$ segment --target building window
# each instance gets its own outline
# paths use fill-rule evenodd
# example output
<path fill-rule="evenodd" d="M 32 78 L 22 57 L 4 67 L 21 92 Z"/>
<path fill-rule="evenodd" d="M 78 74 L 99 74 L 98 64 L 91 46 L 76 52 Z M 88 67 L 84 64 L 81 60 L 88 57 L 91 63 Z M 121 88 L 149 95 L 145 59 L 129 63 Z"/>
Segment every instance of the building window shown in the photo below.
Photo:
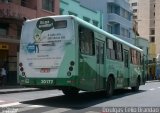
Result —
<path fill-rule="evenodd" d="M 93 21 L 93 26 L 94 24 L 97 28 L 98 26 L 98 22 L 94 20 Z"/>
<path fill-rule="evenodd" d="M 125 29 L 126 28 L 121 28 L 121 35 L 124 37 L 130 38 L 130 34 L 129 30 Z"/>
<path fill-rule="evenodd" d="M 77 14 L 69 11 L 68 14 L 71 15 L 77 16 Z"/>
<path fill-rule="evenodd" d="M 122 18 L 123 17 L 128 20 L 131 20 L 131 16 L 130 12 L 129 12 L 126 10 L 124 10 L 123 14 Z"/>
<path fill-rule="evenodd" d="M 107 10 L 108 8 L 107 12 L 108 10 L 108 13 L 113 13 L 113 5 L 109 3 L 108 4 Z"/>
<path fill-rule="evenodd" d="M 7 32 L 7 30 L 2 28 L 0 28 L 0 36 L 6 36 Z"/>
<path fill-rule="evenodd" d="M 137 19 L 138 18 L 136 14 L 135 16 L 134 14 L 133 19 Z"/>
<path fill-rule="evenodd" d="M 9 25 L 7 24 L 1 24 L 0 22 L 0 36 L 7 36 L 7 33 Z"/>
<path fill-rule="evenodd" d="M 155 35 L 155 30 L 153 29 L 150 30 L 150 35 Z"/>
<path fill-rule="evenodd" d="M 120 15 L 120 6 L 114 4 L 108 3 L 108 5 L 107 9 L 108 13 L 116 13 L 114 14 Z"/>
<path fill-rule="evenodd" d="M 128 19 L 128 13 L 125 9 L 125 14 L 124 18 Z"/>
<path fill-rule="evenodd" d="M 137 6 L 137 2 L 135 2 L 130 5 L 134 6 Z"/>
<path fill-rule="evenodd" d="M 112 34 L 113 33 L 113 29 L 112 25 L 107 25 L 108 30 L 107 31 Z"/>
<path fill-rule="evenodd" d="M 153 43 L 155 42 L 155 37 L 153 36 L 151 37 L 150 38 L 150 42 Z"/>
<path fill-rule="evenodd" d="M 60 15 L 63 15 L 64 9 L 60 9 Z"/>
<path fill-rule="evenodd" d="M 27 0 L 21 0 L 21 6 L 24 6 L 25 7 L 27 3 Z"/>
<path fill-rule="evenodd" d="M 121 16 L 126 19 L 130 21 L 131 21 L 131 18 L 132 14 L 126 10 L 122 8 L 120 8 L 120 16 Z"/>
<path fill-rule="evenodd" d="M 12 2 L 12 0 L 0 0 L 0 3 L 5 3 Z"/>
<path fill-rule="evenodd" d="M 90 22 L 90 19 L 86 17 L 83 17 L 83 20 L 87 21 L 85 22 Z"/>
<path fill-rule="evenodd" d="M 133 13 L 137 13 L 137 9 L 133 9 Z"/>
<path fill-rule="evenodd" d="M 42 0 L 42 8 L 45 10 L 49 11 L 54 12 L 54 0 Z"/>

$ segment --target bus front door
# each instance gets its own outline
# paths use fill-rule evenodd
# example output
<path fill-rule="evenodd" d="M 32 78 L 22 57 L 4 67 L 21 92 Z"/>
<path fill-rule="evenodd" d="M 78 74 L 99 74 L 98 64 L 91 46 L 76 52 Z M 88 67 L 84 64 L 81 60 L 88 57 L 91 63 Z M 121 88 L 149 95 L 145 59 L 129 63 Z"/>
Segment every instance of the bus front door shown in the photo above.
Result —
<path fill-rule="evenodd" d="M 97 64 L 96 69 L 97 67 L 96 83 L 96 89 L 99 90 L 97 89 L 102 89 L 103 87 L 103 82 L 104 68 L 104 42 L 97 40 L 96 41 L 96 60 Z"/>

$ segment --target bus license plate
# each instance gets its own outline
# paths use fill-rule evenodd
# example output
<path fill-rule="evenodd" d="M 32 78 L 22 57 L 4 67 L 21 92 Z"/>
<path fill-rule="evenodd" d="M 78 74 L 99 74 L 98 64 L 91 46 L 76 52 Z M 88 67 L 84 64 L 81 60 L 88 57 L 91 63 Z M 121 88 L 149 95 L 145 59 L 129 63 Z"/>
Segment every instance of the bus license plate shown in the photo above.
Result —
<path fill-rule="evenodd" d="M 49 73 L 50 71 L 50 69 L 48 68 L 41 68 L 40 72 L 43 73 Z"/>

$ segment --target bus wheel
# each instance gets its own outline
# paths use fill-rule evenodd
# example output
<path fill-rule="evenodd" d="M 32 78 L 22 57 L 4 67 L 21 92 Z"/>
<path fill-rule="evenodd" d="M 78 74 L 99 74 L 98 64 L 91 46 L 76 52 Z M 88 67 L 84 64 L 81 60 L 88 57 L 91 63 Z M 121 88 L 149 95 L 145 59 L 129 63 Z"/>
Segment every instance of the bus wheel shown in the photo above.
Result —
<path fill-rule="evenodd" d="M 138 77 L 136 82 L 136 86 L 132 87 L 131 86 L 132 91 L 136 92 L 137 91 L 139 90 L 140 82 L 140 78 Z"/>
<path fill-rule="evenodd" d="M 65 88 L 67 89 L 63 89 L 62 91 L 66 96 L 70 96 L 77 95 L 79 92 L 80 91 L 76 88 Z"/>
<path fill-rule="evenodd" d="M 106 89 L 106 93 L 107 97 L 111 97 L 113 95 L 114 89 L 114 81 L 112 77 L 109 77 L 107 81 L 107 82 L 106 86 L 107 84 Z"/>

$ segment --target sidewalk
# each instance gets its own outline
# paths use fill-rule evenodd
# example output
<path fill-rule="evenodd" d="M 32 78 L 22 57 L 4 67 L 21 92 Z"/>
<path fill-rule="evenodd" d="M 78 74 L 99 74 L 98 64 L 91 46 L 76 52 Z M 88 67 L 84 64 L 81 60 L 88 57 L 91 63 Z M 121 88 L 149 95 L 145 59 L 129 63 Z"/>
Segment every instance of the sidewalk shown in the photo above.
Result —
<path fill-rule="evenodd" d="M 160 82 L 160 80 L 150 80 L 146 81 L 146 83 L 158 82 Z"/>
<path fill-rule="evenodd" d="M 42 90 L 38 88 L 26 88 L 22 86 L 16 85 L 18 86 L 0 86 L 0 94 L 14 93 L 23 92 L 37 91 Z"/>

